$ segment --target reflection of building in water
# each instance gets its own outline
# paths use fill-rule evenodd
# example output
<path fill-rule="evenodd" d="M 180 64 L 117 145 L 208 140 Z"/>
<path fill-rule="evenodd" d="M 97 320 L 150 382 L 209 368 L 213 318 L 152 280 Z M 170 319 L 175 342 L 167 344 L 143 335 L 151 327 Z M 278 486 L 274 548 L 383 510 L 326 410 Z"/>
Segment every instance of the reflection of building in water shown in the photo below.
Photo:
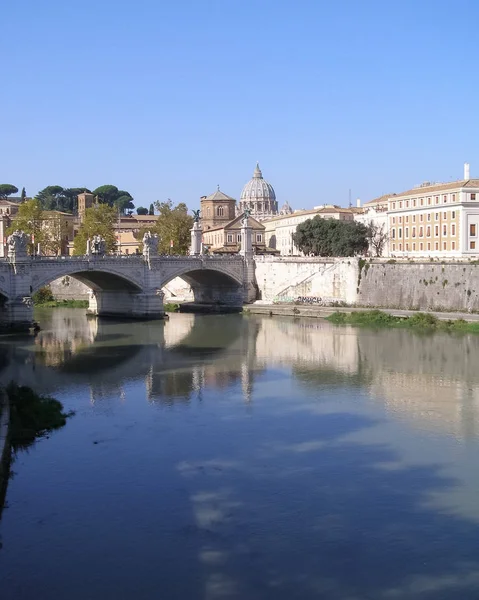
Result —
<path fill-rule="evenodd" d="M 442 429 L 461 437 L 477 435 L 477 425 L 479 418 L 479 373 L 477 367 L 477 358 L 479 354 L 479 337 L 471 335 L 453 337 L 446 334 L 419 335 L 409 331 L 397 330 L 383 330 L 376 332 L 361 330 L 358 340 L 363 370 L 370 375 L 370 390 L 373 397 L 385 403 L 386 408 L 398 416 L 405 417 L 421 427 Z"/>
<path fill-rule="evenodd" d="M 332 368 L 347 373 L 356 372 L 358 367 L 358 357 L 357 330 L 353 328 L 334 328 L 328 323 L 318 319 L 303 319 L 294 322 L 290 319 L 273 318 L 275 319 L 260 319 L 260 330 L 257 337 L 256 352 L 257 360 L 261 362 L 265 361 L 283 365 L 289 365 L 299 363 Z"/>
<path fill-rule="evenodd" d="M 164 328 L 164 337 L 165 347 L 168 348 L 180 344 L 183 339 L 186 338 L 193 328 L 195 319 L 195 315 L 190 313 L 182 313 L 180 319 L 175 315 L 167 322 Z"/>
<path fill-rule="evenodd" d="M 84 315 L 75 310 L 69 311 L 60 310 L 58 311 L 52 311 L 51 320 L 48 328 L 39 332 L 35 339 L 35 344 L 37 349 L 38 355 L 46 366 L 59 366 L 85 347 L 90 345 L 94 342 L 97 335 L 98 327 L 98 319 L 86 319 Z"/>
<path fill-rule="evenodd" d="M 176 402 L 189 402 L 193 394 L 200 398 L 202 389 L 228 389 L 240 382 L 245 401 L 250 401 L 255 372 L 258 371 L 255 356 L 256 339 L 260 326 L 253 320 L 249 322 L 239 317 L 234 321 L 227 319 L 225 328 L 220 320 L 206 322 L 204 318 L 196 321 L 196 327 L 193 314 L 193 324 L 186 337 L 182 338 L 179 344 L 168 349 L 164 360 L 152 365 L 146 378 L 147 400 L 168 405 Z M 235 327 L 227 332 L 233 322 Z M 168 321 L 169 326 L 175 319 Z M 218 330 L 213 332 L 215 326 Z M 210 340 L 211 346 L 207 345 Z"/>
<path fill-rule="evenodd" d="M 476 435 L 479 416 L 479 371 L 476 364 L 479 353 L 479 337 L 473 336 L 452 337 L 445 334 L 421 335 L 410 331 L 395 329 L 374 330 L 370 329 L 334 327 L 326 323 L 310 326 L 307 320 L 295 323 L 276 319 L 264 319 L 259 337 L 257 349 L 258 359 L 292 365 L 294 374 L 303 384 L 314 387 L 326 384 L 341 386 L 354 384 L 367 388 L 373 398 L 384 404 L 396 417 L 400 416 L 412 421 L 417 426 L 427 428 L 439 428 L 459 436 Z M 347 374 L 348 378 L 340 377 Z"/>

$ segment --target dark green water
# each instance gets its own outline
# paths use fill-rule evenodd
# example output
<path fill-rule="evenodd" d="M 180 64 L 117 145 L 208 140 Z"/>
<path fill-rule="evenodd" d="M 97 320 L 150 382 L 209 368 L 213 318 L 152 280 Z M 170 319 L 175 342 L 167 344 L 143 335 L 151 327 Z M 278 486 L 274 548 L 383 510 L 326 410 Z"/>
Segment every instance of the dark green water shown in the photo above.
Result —
<path fill-rule="evenodd" d="M 206 599 L 228 598 L 281 600 L 322 598 L 335 600 L 392 599 L 479 599 L 479 336 L 418 335 L 411 331 L 338 328 L 322 321 L 255 317 L 173 315 L 168 323 L 116 323 L 87 320 L 79 309 L 55 309 L 37 314 L 44 329 L 37 338 L 0 338 L 0 382 L 13 379 L 55 396 L 76 413 L 63 429 L 16 458 L 0 525 L 0 596 L 1 600 Z"/>

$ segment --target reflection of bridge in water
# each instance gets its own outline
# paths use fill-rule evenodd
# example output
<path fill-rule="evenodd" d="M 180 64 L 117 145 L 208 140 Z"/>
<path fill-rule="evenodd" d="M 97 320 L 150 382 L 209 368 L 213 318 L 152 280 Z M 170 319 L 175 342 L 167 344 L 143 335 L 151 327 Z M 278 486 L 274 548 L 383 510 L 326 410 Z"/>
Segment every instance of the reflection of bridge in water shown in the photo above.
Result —
<path fill-rule="evenodd" d="M 51 320 L 35 339 L 27 337 L 10 344 L 10 338 L 0 338 L 0 379 L 2 383 L 12 380 L 20 381 L 44 393 L 51 393 L 74 386 L 89 384 L 92 402 L 115 394 L 121 398 L 125 384 L 135 381 L 144 381 L 146 398 L 150 401 L 163 403 L 188 402 L 205 388 L 227 389 L 237 384 L 247 401 L 251 398 L 255 377 L 267 367 L 290 368 L 300 385 L 319 390 L 324 385 L 332 387 L 353 386 L 367 390 L 372 399 L 379 401 L 396 415 L 429 428 L 437 428 L 462 436 L 475 435 L 479 408 L 479 372 L 475 364 L 479 351 L 479 336 L 421 336 L 408 331 L 394 329 L 377 331 L 348 327 L 334 327 L 321 320 L 217 316 L 174 315 L 166 322 L 125 324 L 86 319 L 78 310 L 50 311 Z"/>

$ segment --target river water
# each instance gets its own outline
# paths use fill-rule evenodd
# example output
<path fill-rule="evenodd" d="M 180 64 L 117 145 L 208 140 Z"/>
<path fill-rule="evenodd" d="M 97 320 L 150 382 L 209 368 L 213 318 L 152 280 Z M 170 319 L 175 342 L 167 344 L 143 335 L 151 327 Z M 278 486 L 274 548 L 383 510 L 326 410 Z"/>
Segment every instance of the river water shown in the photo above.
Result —
<path fill-rule="evenodd" d="M 36 338 L 0 338 L 0 382 L 15 380 L 54 396 L 76 413 L 63 428 L 16 458 L 0 523 L 0 598 L 4 600 L 205 599 L 228 598 L 280 600 L 322 598 L 335 600 L 479 598 L 479 336 L 424 335 L 404 330 L 376 330 L 334 326 L 320 320 L 254 317 L 173 315 L 168 322 L 120 323 L 87 319 L 80 309 L 41 310 L 37 317 L 44 328 Z"/>

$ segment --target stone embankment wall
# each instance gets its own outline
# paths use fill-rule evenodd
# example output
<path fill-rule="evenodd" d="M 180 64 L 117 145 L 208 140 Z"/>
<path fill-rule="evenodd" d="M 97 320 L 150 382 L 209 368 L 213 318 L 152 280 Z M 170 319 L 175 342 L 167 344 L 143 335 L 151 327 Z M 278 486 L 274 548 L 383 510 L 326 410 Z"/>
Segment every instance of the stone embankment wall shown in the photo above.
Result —
<path fill-rule="evenodd" d="M 358 260 L 354 258 L 335 259 L 258 256 L 255 260 L 256 264 L 256 278 L 259 290 L 259 299 L 268 302 L 289 302 L 298 301 L 311 304 L 355 303 L 357 295 Z"/>
<path fill-rule="evenodd" d="M 88 300 L 90 288 L 78 280 L 70 276 L 65 276 L 53 281 L 50 285 L 53 294 L 56 300 Z"/>
<path fill-rule="evenodd" d="M 305 259 L 281 257 L 256 257 L 256 276 L 261 300 L 270 303 L 292 303 L 318 305 L 344 304 L 382 308 L 395 308 L 415 310 L 458 311 L 479 311 L 479 265 L 473 262 L 407 261 L 396 262 L 384 259 L 365 260 L 356 258 L 336 259 Z"/>
<path fill-rule="evenodd" d="M 416 310 L 475 311 L 479 310 L 479 264 L 468 262 L 447 263 L 435 262 L 402 262 L 398 263 L 373 261 L 364 263 L 360 271 L 361 275 L 357 295 L 356 304 L 365 306 L 409 309 Z"/>

